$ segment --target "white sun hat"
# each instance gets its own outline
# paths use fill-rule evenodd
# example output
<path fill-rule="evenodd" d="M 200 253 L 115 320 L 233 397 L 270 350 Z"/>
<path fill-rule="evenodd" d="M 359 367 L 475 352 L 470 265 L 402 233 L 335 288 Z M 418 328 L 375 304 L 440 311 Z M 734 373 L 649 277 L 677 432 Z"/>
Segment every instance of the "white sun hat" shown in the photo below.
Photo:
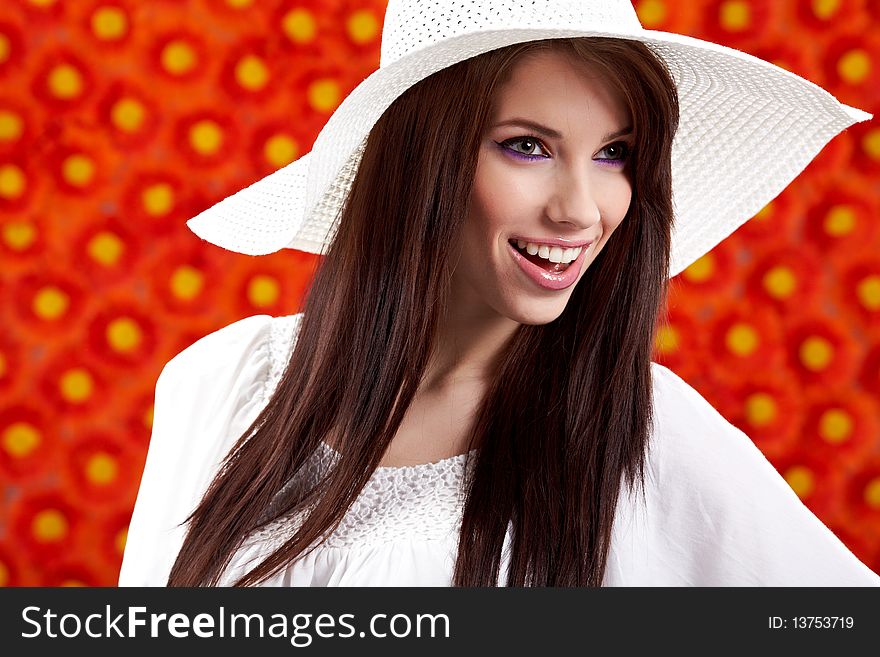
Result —
<path fill-rule="evenodd" d="M 335 235 L 339 212 L 353 181 L 369 132 L 390 104 L 412 85 L 450 65 L 494 49 L 526 41 L 589 36 L 614 37 L 642 42 L 667 65 L 675 82 L 680 102 L 680 124 L 672 145 L 672 175 L 674 219 L 669 277 L 675 276 L 727 237 L 781 192 L 835 135 L 853 124 L 870 119 L 872 115 L 839 102 L 824 89 L 780 67 L 737 50 L 679 34 L 643 29 L 629 0 L 389 0 L 384 23 L 379 68 L 359 84 L 334 111 L 307 154 L 206 209 L 186 223 L 200 238 L 228 250 L 258 256 L 287 248 L 324 254 Z"/>

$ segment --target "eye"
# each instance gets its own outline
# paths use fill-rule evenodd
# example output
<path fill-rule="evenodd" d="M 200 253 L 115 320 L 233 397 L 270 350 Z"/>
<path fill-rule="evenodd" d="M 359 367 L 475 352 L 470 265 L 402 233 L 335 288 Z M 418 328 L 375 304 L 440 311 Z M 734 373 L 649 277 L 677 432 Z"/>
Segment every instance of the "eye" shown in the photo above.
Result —
<path fill-rule="evenodd" d="M 525 136 L 511 138 L 498 143 L 501 147 L 518 155 L 533 159 L 549 157 L 549 154 L 546 149 L 537 138 Z M 546 154 L 542 155 L 536 154 L 533 152 L 535 148 L 540 148 Z M 510 147 L 517 144 L 524 147 L 521 149 Z"/>
<path fill-rule="evenodd" d="M 601 160 L 607 160 L 611 162 L 621 162 L 626 160 L 630 153 L 630 145 L 626 142 L 620 141 L 609 145 L 603 148 L 601 152 L 607 153 L 609 157 L 597 158 Z"/>

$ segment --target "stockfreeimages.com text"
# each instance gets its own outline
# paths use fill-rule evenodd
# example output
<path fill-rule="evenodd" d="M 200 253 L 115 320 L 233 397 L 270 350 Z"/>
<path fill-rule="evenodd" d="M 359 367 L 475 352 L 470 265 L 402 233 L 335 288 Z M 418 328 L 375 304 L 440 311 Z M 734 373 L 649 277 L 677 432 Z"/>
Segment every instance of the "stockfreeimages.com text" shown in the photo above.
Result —
<path fill-rule="evenodd" d="M 142 606 L 127 607 L 124 612 L 115 614 L 107 604 L 103 613 L 93 613 L 81 618 L 79 614 L 67 613 L 59 615 L 51 610 L 33 606 L 24 607 L 21 617 L 34 631 L 22 632 L 22 638 L 33 638 L 41 636 L 64 638 L 86 636 L 94 638 L 117 637 L 127 638 L 168 636 L 178 638 L 193 636 L 204 638 L 251 637 L 289 638 L 291 645 L 302 648 L 310 645 L 315 636 L 324 638 L 377 637 L 446 637 L 450 636 L 449 617 L 445 614 L 417 614 L 412 618 L 406 614 L 373 614 L 364 630 L 358 631 L 353 623 L 354 614 L 320 614 L 302 613 L 289 616 L 279 613 L 268 615 L 257 613 L 245 614 L 227 613 L 222 605 L 215 614 L 199 613 L 192 618 L 187 614 L 147 613 L 147 608 Z"/>

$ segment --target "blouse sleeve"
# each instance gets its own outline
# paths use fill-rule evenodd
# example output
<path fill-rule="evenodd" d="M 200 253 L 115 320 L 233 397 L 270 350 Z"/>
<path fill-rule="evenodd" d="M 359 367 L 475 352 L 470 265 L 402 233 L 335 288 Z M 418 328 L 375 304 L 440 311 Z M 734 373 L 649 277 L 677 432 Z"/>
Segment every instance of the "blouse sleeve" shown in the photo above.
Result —
<path fill-rule="evenodd" d="M 654 363 L 656 417 L 655 436 L 649 456 L 650 483 L 646 482 L 647 514 L 643 528 L 645 579 L 654 584 L 694 586 L 880 586 L 880 577 L 866 566 L 812 513 L 746 434 L 730 423 L 694 389 L 672 371 Z"/>
<path fill-rule="evenodd" d="M 263 406 L 265 384 L 271 367 L 269 338 L 271 315 L 256 315 L 232 323 L 200 339 L 167 362 L 156 382 L 152 433 L 139 490 L 130 523 L 118 582 L 120 586 L 164 586 L 185 535 L 186 526 L 179 526 L 196 506 L 230 448 L 256 417 Z"/>

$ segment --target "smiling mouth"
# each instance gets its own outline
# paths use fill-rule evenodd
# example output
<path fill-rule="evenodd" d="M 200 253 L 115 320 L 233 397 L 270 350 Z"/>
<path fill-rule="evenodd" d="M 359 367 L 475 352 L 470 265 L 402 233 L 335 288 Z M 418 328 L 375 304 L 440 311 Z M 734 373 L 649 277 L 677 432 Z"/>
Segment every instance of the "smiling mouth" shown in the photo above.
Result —
<path fill-rule="evenodd" d="M 565 271 L 574 261 L 567 263 L 555 263 L 541 257 L 537 254 L 532 255 L 527 252 L 525 248 L 520 248 L 515 240 L 509 240 L 510 245 L 515 249 L 526 259 L 530 262 L 540 267 L 546 271 L 552 273 L 559 273 Z"/>

